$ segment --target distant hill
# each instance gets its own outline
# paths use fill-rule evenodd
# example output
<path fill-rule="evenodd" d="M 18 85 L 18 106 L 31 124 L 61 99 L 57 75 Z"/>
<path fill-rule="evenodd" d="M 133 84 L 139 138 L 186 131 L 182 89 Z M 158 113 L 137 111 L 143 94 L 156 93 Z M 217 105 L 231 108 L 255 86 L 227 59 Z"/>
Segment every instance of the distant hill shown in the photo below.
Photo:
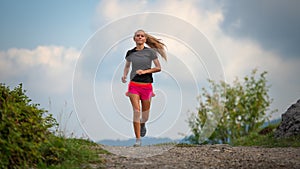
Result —
<path fill-rule="evenodd" d="M 98 141 L 97 143 L 105 145 L 114 146 L 132 146 L 135 142 L 135 138 L 131 139 L 125 140 L 115 140 L 107 139 Z M 149 137 L 145 137 L 143 138 L 142 139 L 142 145 L 150 145 L 166 143 L 177 143 L 181 140 L 173 140 L 169 138 L 159 138 Z"/>
<path fill-rule="evenodd" d="M 277 118 L 279 119 L 270 120 L 268 123 L 268 121 L 264 123 L 262 127 L 265 127 L 269 125 L 276 124 L 280 123 L 281 122 L 281 118 Z"/>

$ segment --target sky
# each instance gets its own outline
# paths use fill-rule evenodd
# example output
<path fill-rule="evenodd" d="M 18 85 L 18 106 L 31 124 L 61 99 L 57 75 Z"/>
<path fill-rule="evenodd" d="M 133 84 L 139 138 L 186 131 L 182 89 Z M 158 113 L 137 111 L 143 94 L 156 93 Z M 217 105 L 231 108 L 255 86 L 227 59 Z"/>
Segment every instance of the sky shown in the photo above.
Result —
<path fill-rule="evenodd" d="M 267 79 L 270 86 L 269 96 L 274 99 L 270 109 L 279 111 L 272 115 L 272 119 L 280 118 L 290 105 L 294 103 L 299 99 L 300 91 L 299 67 L 300 63 L 299 49 L 300 39 L 300 13 L 298 9 L 300 1 L 294 0 L 254 0 L 234 2 L 227 0 L 198 1 L 194 0 L 184 1 L 179 0 L 125 1 L 118 0 L 86 1 L 57 0 L 47 1 L 29 0 L 25 2 L 13 0 L 2 0 L 0 4 L 0 82 L 13 88 L 22 82 L 27 94 L 34 102 L 40 104 L 57 118 L 61 129 L 67 135 L 72 135 L 82 137 L 88 137 L 93 140 L 110 139 L 127 139 L 133 137 L 130 102 L 125 95 L 127 84 L 122 84 L 120 80 L 122 74 L 125 52 L 135 46 L 132 40 L 133 32 L 140 28 L 160 38 L 167 44 L 168 62 L 161 60 L 163 71 L 154 75 L 155 80 L 154 87 L 157 95 L 153 98 L 149 122 L 149 136 L 159 137 L 180 138 L 190 133 L 187 122 L 190 113 L 195 112 L 197 107 L 197 97 L 201 92 L 201 87 L 208 87 L 207 79 L 222 80 L 231 83 L 237 77 L 241 78 L 250 74 L 253 69 L 257 68 L 259 72 L 268 71 Z"/>

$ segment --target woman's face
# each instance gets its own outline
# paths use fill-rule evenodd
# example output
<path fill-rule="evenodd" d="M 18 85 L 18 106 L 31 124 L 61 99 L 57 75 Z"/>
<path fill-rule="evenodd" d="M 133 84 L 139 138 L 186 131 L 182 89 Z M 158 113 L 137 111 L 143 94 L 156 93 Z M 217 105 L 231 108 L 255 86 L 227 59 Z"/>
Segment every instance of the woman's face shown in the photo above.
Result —
<path fill-rule="evenodd" d="M 135 33 L 134 40 L 135 41 L 137 45 L 141 45 L 145 43 L 146 41 L 146 37 L 144 32 L 143 31 L 139 31 Z"/>

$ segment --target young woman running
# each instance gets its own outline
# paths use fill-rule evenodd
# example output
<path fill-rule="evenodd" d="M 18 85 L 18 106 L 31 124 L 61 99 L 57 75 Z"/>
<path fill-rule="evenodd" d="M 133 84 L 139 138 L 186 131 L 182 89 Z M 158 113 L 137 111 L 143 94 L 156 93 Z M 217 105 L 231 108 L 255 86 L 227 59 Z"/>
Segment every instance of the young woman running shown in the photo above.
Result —
<path fill-rule="evenodd" d="M 160 63 L 157 56 L 157 51 L 166 61 L 167 57 L 164 47 L 166 46 L 156 38 L 148 34 L 142 30 L 137 30 L 134 34 L 133 38 L 137 46 L 132 49 L 127 51 L 126 58 L 125 56 L 126 61 L 122 78 L 122 82 L 125 83 L 127 82 L 127 75 L 131 65 L 130 81 L 128 85 L 128 90 L 126 94 L 130 99 L 131 104 L 133 109 L 133 126 L 136 139 L 134 146 L 141 146 L 141 137 L 144 137 L 146 133 L 146 128 L 145 124 L 149 117 L 150 107 L 151 103 L 151 99 L 154 95 L 152 86 L 153 80 L 152 73 L 160 72 L 161 68 Z M 149 47 L 144 46 L 146 42 Z M 154 63 L 154 67 L 152 67 L 152 62 Z"/>

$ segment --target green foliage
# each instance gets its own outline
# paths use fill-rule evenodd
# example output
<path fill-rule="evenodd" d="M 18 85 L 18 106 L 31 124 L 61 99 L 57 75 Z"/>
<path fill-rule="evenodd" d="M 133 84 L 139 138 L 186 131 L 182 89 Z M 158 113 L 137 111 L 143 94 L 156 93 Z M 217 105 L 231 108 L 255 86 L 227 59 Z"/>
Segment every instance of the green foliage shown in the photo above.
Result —
<path fill-rule="evenodd" d="M 3 84 L 0 84 L 0 116 L 1 120 L 0 125 L 0 152 L 1 150 L 0 159 L 1 159 L 0 164 L 1 168 L 5 168 L 8 166 L 11 168 L 18 168 L 18 166 L 28 167 L 34 163 L 36 163 L 42 159 L 42 155 L 39 150 L 42 145 L 46 140 L 49 133 L 48 129 L 56 125 L 55 119 L 50 115 L 45 115 L 46 111 L 38 108 L 39 104 L 32 104 L 30 99 L 26 95 L 22 88 L 22 84 L 11 90 Z"/>
<path fill-rule="evenodd" d="M 24 168 L 88 168 L 88 163 L 102 163 L 101 159 L 98 156 L 99 153 L 107 153 L 96 144 L 90 141 L 81 139 L 67 139 L 63 137 L 58 137 L 53 133 L 50 132 L 50 128 L 59 127 L 55 119 L 43 109 L 38 108 L 39 104 L 32 104 L 30 99 L 26 96 L 21 84 L 12 90 L 3 84 L 0 84 L 0 152 L 0 169 L 11 168 L 13 169 Z"/>
<path fill-rule="evenodd" d="M 275 125 L 270 125 L 262 129 L 258 132 L 251 132 L 249 135 L 241 137 L 231 142 L 233 143 L 230 143 L 234 146 L 253 146 L 272 147 L 300 147 L 300 141 L 299 143 L 300 137 L 300 136 L 294 136 L 286 138 L 275 138 L 274 136 L 274 132 L 279 124 L 273 124 Z M 271 131 L 265 134 L 259 134 L 261 133 L 265 133 L 260 131 L 267 131 L 265 130 Z"/>
<path fill-rule="evenodd" d="M 99 158 L 98 154 L 109 153 L 104 150 L 97 144 L 88 140 L 80 139 L 59 137 L 52 135 L 46 143 L 42 146 L 41 151 L 45 160 L 41 163 L 39 163 L 38 168 L 60 168 L 58 169 L 64 168 L 68 169 L 69 168 L 83 168 L 88 167 L 89 164 L 99 164 L 103 163 L 103 159 Z"/>
<path fill-rule="evenodd" d="M 258 78 L 256 76 L 257 70 L 253 70 L 250 77 L 246 76 L 242 84 L 237 78 L 232 85 L 226 83 L 222 81 L 219 84 L 213 81 L 210 81 L 210 90 L 203 89 L 203 93 L 199 97 L 199 106 L 197 114 L 192 114 L 188 120 L 189 125 L 192 130 L 193 135 L 189 138 L 190 142 L 198 144 L 201 143 L 228 143 L 259 129 L 269 117 L 266 117 L 266 112 L 272 101 L 268 95 L 269 86 L 266 85 L 267 82 L 266 77 L 267 72 L 262 72 Z M 205 132 L 209 131 L 208 129 L 212 130 L 215 129 L 209 137 L 204 139 L 202 138 Z M 205 123 L 209 123 L 213 124 L 205 128 Z"/>

